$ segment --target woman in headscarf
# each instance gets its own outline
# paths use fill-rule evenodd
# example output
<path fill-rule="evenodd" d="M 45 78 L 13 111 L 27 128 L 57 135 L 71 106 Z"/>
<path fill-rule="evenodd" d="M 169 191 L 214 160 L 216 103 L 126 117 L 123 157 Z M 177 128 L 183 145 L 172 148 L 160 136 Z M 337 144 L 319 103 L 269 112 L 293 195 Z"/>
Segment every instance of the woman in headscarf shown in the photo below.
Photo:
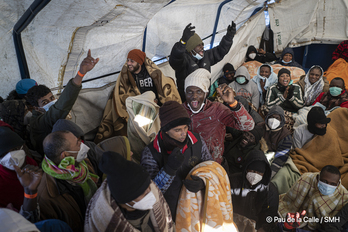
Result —
<path fill-rule="evenodd" d="M 301 76 L 299 81 L 296 83 L 300 86 L 303 93 L 304 106 L 308 106 L 312 105 L 316 98 L 323 92 L 327 92 L 329 89 L 329 83 L 326 78 L 326 77 L 323 76 L 324 73 L 322 68 L 318 65 L 313 65 L 307 73 L 306 75 Z"/>
<path fill-rule="evenodd" d="M 270 65 L 266 64 L 263 64 L 258 68 L 257 75 L 253 77 L 252 81 L 253 81 L 257 84 L 258 90 L 260 94 L 260 105 L 266 104 L 265 103 L 265 101 L 266 93 L 270 86 L 271 86 L 276 83 L 277 83 L 278 79 L 277 74 L 276 75 L 273 71 L 273 69 Z"/>
<path fill-rule="evenodd" d="M 283 66 L 290 66 L 295 67 L 302 68 L 302 66 L 294 60 L 294 52 L 292 48 L 287 47 L 287 48 L 284 49 L 279 60 L 274 63 L 277 64 L 281 64 Z"/>
<path fill-rule="evenodd" d="M 246 59 L 245 62 L 253 61 L 257 61 L 262 63 L 271 62 L 277 59 L 277 57 L 272 53 L 266 52 L 261 48 L 257 50 L 254 46 L 252 46 L 252 45 L 248 47 L 246 55 Z"/>

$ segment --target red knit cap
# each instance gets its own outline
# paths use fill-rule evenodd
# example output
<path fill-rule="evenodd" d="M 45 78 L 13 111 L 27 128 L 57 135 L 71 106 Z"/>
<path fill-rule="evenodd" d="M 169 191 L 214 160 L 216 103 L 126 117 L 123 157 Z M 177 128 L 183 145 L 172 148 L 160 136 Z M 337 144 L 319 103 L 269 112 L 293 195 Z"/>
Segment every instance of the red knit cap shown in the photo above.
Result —
<path fill-rule="evenodd" d="M 138 49 L 135 49 L 131 50 L 128 54 L 127 58 L 131 59 L 135 61 L 141 65 L 144 63 L 146 55 L 145 53 Z"/>

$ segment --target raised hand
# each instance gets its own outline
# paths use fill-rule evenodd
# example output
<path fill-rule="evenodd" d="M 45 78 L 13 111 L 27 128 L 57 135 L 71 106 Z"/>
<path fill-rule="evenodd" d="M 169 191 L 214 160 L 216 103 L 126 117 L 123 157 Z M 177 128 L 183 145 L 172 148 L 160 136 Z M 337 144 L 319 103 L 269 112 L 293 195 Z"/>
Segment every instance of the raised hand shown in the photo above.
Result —
<path fill-rule="evenodd" d="M 183 34 L 181 40 L 186 43 L 194 34 L 195 33 L 194 28 L 195 30 L 195 26 L 191 26 L 191 23 L 189 23 L 185 28 L 183 32 Z"/>
<path fill-rule="evenodd" d="M 96 64 L 98 63 L 99 59 L 99 58 L 94 59 L 91 55 L 91 51 L 89 48 L 87 56 L 82 62 L 80 66 L 80 70 L 79 70 L 81 74 L 85 74 L 89 71 L 93 69 Z"/>
<path fill-rule="evenodd" d="M 228 26 L 227 30 L 227 34 L 231 35 L 233 38 L 236 33 L 236 24 L 232 21 L 231 25 Z"/>
<path fill-rule="evenodd" d="M 36 193 L 37 191 L 38 186 L 40 183 L 43 173 L 42 169 L 36 166 L 31 165 L 27 165 L 22 169 L 15 165 L 14 164 L 14 168 L 17 174 L 17 176 L 26 193 Z"/>
<path fill-rule="evenodd" d="M 235 99 L 234 98 L 234 94 L 232 88 L 230 87 L 226 84 L 222 84 L 216 89 L 218 93 L 224 102 L 225 102 L 229 105 L 234 103 Z"/>
<path fill-rule="evenodd" d="M 257 51 L 259 52 L 257 53 L 266 54 L 266 52 L 261 48 L 260 47 Z"/>
<path fill-rule="evenodd" d="M 289 87 L 291 86 L 287 86 L 286 90 L 285 90 L 283 95 L 285 99 L 287 99 L 289 91 Z"/>

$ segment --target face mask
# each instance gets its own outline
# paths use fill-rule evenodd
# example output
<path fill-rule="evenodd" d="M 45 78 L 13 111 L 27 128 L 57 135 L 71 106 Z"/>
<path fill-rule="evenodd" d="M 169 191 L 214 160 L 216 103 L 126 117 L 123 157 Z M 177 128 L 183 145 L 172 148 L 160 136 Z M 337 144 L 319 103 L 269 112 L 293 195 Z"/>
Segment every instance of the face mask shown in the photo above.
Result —
<path fill-rule="evenodd" d="M 341 88 L 337 87 L 330 87 L 329 90 L 331 95 L 337 97 L 335 96 L 339 96 L 341 94 L 342 90 Z"/>
<path fill-rule="evenodd" d="M 244 84 L 246 82 L 246 78 L 243 76 L 238 77 L 236 78 L 236 82 L 239 84 Z"/>
<path fill-rule="evenodd" d="M 154 204 L 156 203 L 156 199 L 153 193 L 151 192 L 149 192 L 144 198 L 137 202 L 133 201 L 131 201 L 135 204 L 132 206 L 127 203 L 125 204 L 132 208 L 139 210 L 148 210 L 152 209 Z"/>
<path fill-rule="evenodd" d="M 189 103 L 187 104 L 190 109 L 192 112 L 192 113 L 196 114 L 200 112 L 201 111 L 205 104 L 206 103 L 202 103 L 200 108 L 198 109 L 200 110 L 194 111 L 191 107 Z"/>
<path fill-rule="evenodd" d="M 250 59 L 255 59 L 256 55 L 256 53 L 250 53 L 249 56 Z"/>
<path fill-rule="evenodd" d="M 8 153 L 0 160 L 0 164 L 5 167 L 11 170 L 15 170 L 14 169 L 13 165 L 18 165 L 16 166 L 20 167 L 24 164 L 25 160 L 25 151 L 21 149 L 20 150 L 12 151 Z"/>
<path fill-rule="evenodd" d="M 52 101 L 42 107 L 46 112 L 48 111 L 50 107 L 56 103 L 57 99 L 56 99 Z"/>
<path fill-rule="evenodd" d="M 25 116 L 24 115 L 24 119 L 23 123 L 24 125 L 28 125 L 30 121 L 30 119 L 32 116 L 32 112 L 30 111 L 29 110 Z"/>
<path fill-rule="evenodd" d="M 283 60 L 282 59 L 282 63 L 283 63 L 287 64 L 292 62 L 292 60 L 291 60 L 287 62 Z"/>
<path fill-rule="evenodd" d="M 198 53 L 197 53 L 194 55 L 192 56 L 199 60 L 200 60 L 204 57 L 202 56 Z"/>
<path fill-rule="evenodd" d="M 325 183 L 319 180 L 318 184 L 318 188 L 321 193 L 321 194 L 325 195 L 329 195 L 333 194 L 336 189 L 336 186 L 333 186 Z"/>
<path fill-rule="evenodd" d="M 78 153 L 76 158 L 76 162 L 82 162 L 86 157 L 87 159 L 87 154 L 90 149 L 88 146 L 83 143 L 81 143 L 80 148 L 80 150 L 78 151 L 68 151 L 66 152 L 74 153 Z"/>
<path fill-rule="evenodd" d="M 246 174 L 246 178 L 252 186 L 253 185 L 254 185 L 258 183 L 262 180 L 262 179 L 264 177 L 259 174 L 251 172 L 249 172 Z"/>
<path fill-rule="evenodd" d="M 273 130 L 279 127 L 280 123 L 281 122 L 277 119 L 273 118 L 269 118 L 268 121 L 268 126 L 269 126 L 271 130 Z"/>

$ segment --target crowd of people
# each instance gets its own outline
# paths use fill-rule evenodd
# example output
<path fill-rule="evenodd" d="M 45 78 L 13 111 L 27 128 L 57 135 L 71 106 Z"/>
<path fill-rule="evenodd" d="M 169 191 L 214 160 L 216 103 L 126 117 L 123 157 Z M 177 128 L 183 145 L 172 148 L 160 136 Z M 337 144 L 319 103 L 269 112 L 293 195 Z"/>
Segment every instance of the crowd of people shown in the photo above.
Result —
<path fill-rule="evenodd" d="M 0 213 L 1 231 L 153 231 L 199 231 L 205 227 L 230 231 L 343 231 L 348 221 L 348 190 L 347 164 L 348 140 L 346 133 L 348 126 L 348 96 L 344 80 L 339 76 L 328 81 L 321 66 L 315 65 L 294 84 L 289 67 L 303 69 L 294 59 L 294 50 L 286 47 L 278 59 L 274 53 L 250 46 L 247 50 L 245 63 L 237 68 L 228 62 L 222 69 L 222 76 L 213 83 L 211 79 L 211 67 L 222 60 L 231 48 L 237 25 L 233 21 L 218 46 L 209 50 L 204 50 L 203 42 L 191 24 L 187 25 L 180 40 L 174 44 L 168 62 L 175 71 L 176 81 L 164 75 L 154 62 L 137 48 L 130 51 L 106 105 L 100 125 L 94 139 L 87 139 L 84 131 L 69 119 L 69 114 L 78 98 L 84 76 L 100 62 L 89 50 L 75 77 L 71 79 L 58 99 L 49 88 L 30 79 L 20 80 L 16 87 L 0 105 Z M 326 223 L 319 218 L 339 216 L 340 223 Z M 256 76 L 252 75 L 246 63 L 257 62 Z M 276 72 L 274 65 L 282 65 Z M 306 221 L 306 217 L 320 220 Z M 337 50 L 332 59 L 337 59 Z M 277 217 L 285 219 L 278 222 Z"/>

